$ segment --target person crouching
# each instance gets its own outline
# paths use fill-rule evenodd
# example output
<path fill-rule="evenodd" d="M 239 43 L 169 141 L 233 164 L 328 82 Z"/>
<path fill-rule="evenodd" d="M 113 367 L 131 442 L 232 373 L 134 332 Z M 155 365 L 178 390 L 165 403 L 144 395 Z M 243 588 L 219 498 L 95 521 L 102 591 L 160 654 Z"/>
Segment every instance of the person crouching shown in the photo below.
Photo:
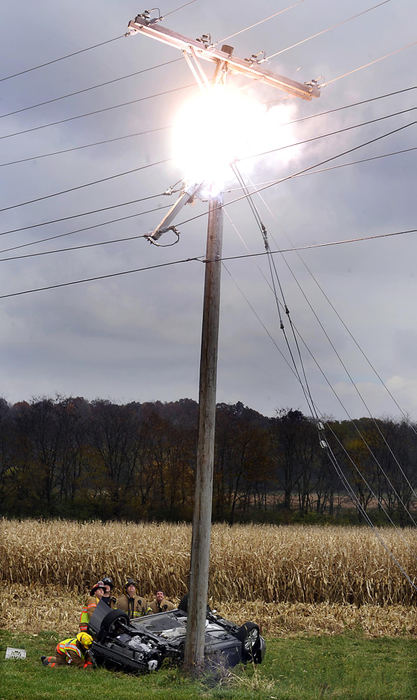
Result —
<path fill-rule="evenodd" d="M 92 668 L 92 662 L 89 657 L 89 650 L 94 639 L 88 634 L 84 632 L 79 632 L 76 637 L 63 640 L 57 644 L 55 656 L 42 656 L 41 659 L 43 665 L 53 668 L 54 667 L 72 665 L 82 669 Z"/>

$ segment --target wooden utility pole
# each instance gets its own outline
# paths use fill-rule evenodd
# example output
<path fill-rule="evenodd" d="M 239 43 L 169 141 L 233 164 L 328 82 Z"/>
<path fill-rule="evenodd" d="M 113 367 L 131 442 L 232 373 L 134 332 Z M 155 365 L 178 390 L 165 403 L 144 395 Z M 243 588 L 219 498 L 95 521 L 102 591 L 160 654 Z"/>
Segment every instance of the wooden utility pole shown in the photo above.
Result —
<path fill-rule="evenodd" d="M 218 196 L 210 199 L 206 254 L 206 261 L 201 350 L 199 397 L 199 426 L 191 555 L 190 581 L 188 603 L 187 634 L 185 646 L 184 666 L 192 675 L 199 675 L 204 667 L 205 631 L 210 548 L 216 404 L 217 356 L 219 320 L 222 235 L 223 224 L 222 198 Z M 320 92 L 316 81 L 300 83 L 262 68 L 255 54 L 248 59 L 241 59 L 233 56 L 233 47 L 224 44 L 219 50 L 211 42 L 208 34 L 196 39 L 191 39 L 159 25 L 162 17 L 151 17 L 151 12 L 145 11 L 129 22 L 127 36 L 141 33 L 181 50 L 194 76 L 202 89 L 208 85 L 208 81 L 200 65 L 199 60 L 216 63 L 215 83 L 229 72 L 237 73 L 269 85 L 306 100 L 319 96 Z M 201 183 L 195 183 L 188 186 L 155 230 L 146 238 L 155 245 L 161 235 L 168 230 L 177 231 L 171 223 L 182 207 L 197 196 Z"/>
<path fill-rule="evenodd" d="M 193 521 L 187 631 L 185 649 L 184 666 L 192 675 L 198 675 L 204 667 L 204 648 L 209 566 L 212 505 L 215 424 L 216 414 L 216 393 L 220 291 L 223 220 L 222 197 L 210 198 L 207 235 L 206 258 L 200 364 L 198 440 Z"/>

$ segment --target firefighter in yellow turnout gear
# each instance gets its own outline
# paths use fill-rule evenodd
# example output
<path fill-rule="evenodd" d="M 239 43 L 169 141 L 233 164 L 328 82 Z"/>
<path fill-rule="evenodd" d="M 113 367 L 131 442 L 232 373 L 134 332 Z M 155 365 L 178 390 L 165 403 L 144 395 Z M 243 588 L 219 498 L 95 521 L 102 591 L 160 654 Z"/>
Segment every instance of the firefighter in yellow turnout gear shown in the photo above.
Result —
<path fill-rule="evenodd" d="M 80 632 L 88 632 L 88 624 L 91 617 L 94 611 L 100 600 L 103 596 L 105 591 L 105 585 L 102 581 L 98 581 L 92 588 L 90 592 L 90 596 L 83 607 L 81 612 L 79 624 L 79 628 Z"/>
<path fill-rule="evenodd" d="M 80 632 L 76 637 L 66 639 L 58 643 L 56 649 L 56 655 L 47 657 L 43 656 L 41 658 L 43 665 L 53 668 L 59 666 L 63 666 L 72 665 L 79 668 L 88 669 L 92 669 L 92 663 L 90 659 L 88 650 L 91 646 L 93 639 L 90 635 L 84 632 Z"/>

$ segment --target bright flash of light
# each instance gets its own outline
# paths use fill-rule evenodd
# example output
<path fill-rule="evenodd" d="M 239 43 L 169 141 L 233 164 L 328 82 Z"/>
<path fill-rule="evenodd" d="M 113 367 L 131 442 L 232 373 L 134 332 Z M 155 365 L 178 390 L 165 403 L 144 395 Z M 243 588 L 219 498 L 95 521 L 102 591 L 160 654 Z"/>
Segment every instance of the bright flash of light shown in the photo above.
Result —
<path fill-rule="evenodd" d="M 173 130 L 173 160 L 179 168 L 186 183 L 204 183 L 203 190 L 209 196 L 216 196 L 234 177 L 230 166 L 233 162 L 289 143 L 292 134 L 281 126 L 291 118 L 293 107 L 284 105 L 268 110 L 265 105 L 234 87 L 219 85 L 209 87 L 182 105 L 175 119 Z M 244 170 L 247 175 L 254 169 L 256 161 L 244 161 Z"/>

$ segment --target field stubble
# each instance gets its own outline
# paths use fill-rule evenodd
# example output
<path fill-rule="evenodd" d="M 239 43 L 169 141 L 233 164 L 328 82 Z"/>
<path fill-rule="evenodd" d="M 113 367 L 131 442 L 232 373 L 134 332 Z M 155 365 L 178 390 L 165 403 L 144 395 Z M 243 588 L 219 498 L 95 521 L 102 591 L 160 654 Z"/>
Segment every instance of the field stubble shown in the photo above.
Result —
<path fill-rule="evenodd" d="M 361 629 L 370 636 L 389 635 L 417 635 L 417 593 L 394 563 L 373 533 L 364 528 L 239 525 L 232 528 L 225 525 L 214 525 L 212 535 L 209 593 L 211 604 L 236 622 L 254 619 L 261 623 L 265 634 L 277 636 L 300 633 L 339 633 L 349 629 Z M 1 626 L 35 633 L 42 629 L 56 629 L 63 633 L 74 633 L 87 588 L 105 573 L 112 576 L 119 591 L 128 575 L 137 579 L 139 592 L 147 598 L 158 588 L 176 601 L 187 589 L 191 527 L 185 524 L 77 523 L 66 521 L 12 521 L 3 519 L 1 523 L 0 556 L 2 595 L 0 600 Z M 380 534 L 395 557 L 413 581 L 417 581 L 417 532 L 411 529 L 399 531 L 385 529 Z"/>

